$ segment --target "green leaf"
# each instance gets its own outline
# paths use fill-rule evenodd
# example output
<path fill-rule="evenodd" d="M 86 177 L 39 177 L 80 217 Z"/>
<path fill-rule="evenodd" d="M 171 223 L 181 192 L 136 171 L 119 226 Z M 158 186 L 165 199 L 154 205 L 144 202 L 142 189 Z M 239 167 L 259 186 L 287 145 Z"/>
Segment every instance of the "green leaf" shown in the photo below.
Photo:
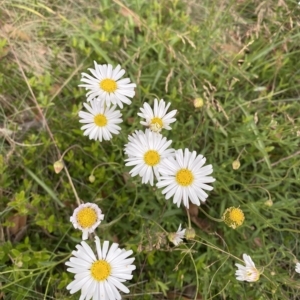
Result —
<path fill-rule="evenodd" d="M 46 183 L 39 179 L 32 171 L 27 168 L 25 168 L 25 171 L 41 186 L 49 195 L 60 207 L 65 207 L 65 206 L 58 198 L 55 193 L 51 188 L 46 185 Z"/>

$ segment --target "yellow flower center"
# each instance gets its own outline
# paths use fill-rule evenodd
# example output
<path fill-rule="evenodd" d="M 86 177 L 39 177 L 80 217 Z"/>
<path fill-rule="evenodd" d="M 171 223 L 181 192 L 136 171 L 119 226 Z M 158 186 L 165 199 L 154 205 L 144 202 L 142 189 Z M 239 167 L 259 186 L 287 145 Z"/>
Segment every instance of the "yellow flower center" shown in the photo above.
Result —
<path fill-rule="evenodd" d="M 153 123 L 155 124 L 150 124 L 150 127 L 151 131 L 156 132 L 160 132 L 161 130 L 161 126 L 157 123 Z"/>
<path fill-rule="evenodd" d="M 244 214 L 241 209 L 237 208 L 233 208 L 230 212 L 229 214 L 229 218 L 234 222 L 238 223 L 240 225 L 242 224 L 245 218 L 244 219 Z"/>
<path fill-rule="evenodd" d="M 163 124 L 163 122 L 161 118 L 155 117 L 152 119 L 151 120 L 151 124 L 154 124 L 158 127 L 162 128 Z"/>
<path fill-rule="evenodd" d="M 252 279 L 254 280 L 252 281 L 257 281 L 260 277 L 260 272 L 255 268 L 251 268 L 251 270 L 247 270 L 247 275 L 248 277 L 253 277 Z"/>
<path fill-rule="evenodd" d="M 90 270 L 91 272 L 92 277 L 97 281 L 102 281 L 106 279 L 110 276 L 111 272 L 111 266 L 107 261 L 103 260 L 96 260 L 92 265 Z"/>
<path fill-rule="evenodd" d="M 97 220 L 97 214 L 95 210 L 89 207 L 84 207 L 77 213 L 76 218 L 79 225 L 83 228 L 88 228 L 95 224 L 95 223 Z"/>
<path fill-rule="evenodd" d="M 94 117 L 94 122 L 97 126 L 102 127 L 106 126 L 107 124 L 107 120 L 106 116 L 102 114 L 99 114 Z"/>
<path fill-rule="evenodd" d="M 184 186 L 188 186 L 192 184 L 194 180 L 194 177 L 191 171 L 187 169 L 181 169 L 177 172 L 176 176 L 176 180 L 179 185 Z"/>
<path fill-rule="evenodd" d="M 147 151 L 144 155 L 144 161 L 147 165 L 152 166 L 153 166 L 157 165 L 160 161 L 160 156 L 158 152 L 154 150 L 151 150 Z"/>
<path fill-rule="evenodd" d="M 117 88 L 117 84 L 116 81 L 107 78 L 103 80 L 99 83 L 100 88 L 106 92 L 111 93 L 115 92 Z"/>
<path fill-rule="evenodd" d="M 245 219 L 245 217 L 243 212 L 241 209 L 234 207 L 229 207 L 231 208 L 227 208 L 223 214 L 222 218 L 225 223 L 230 227 L 234 229 L 242 225 Z"/>

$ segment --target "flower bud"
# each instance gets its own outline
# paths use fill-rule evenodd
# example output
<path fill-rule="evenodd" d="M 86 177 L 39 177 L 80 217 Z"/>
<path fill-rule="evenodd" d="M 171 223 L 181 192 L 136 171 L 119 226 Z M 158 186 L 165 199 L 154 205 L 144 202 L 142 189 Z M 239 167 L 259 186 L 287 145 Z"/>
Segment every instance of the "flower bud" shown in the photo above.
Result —
<path fill-rule="evenodd" d="M 263 203 L 266 204 L 264 205 L 271 207 L 273 205 L 273 201 L 270 199 L 269 199 Z"/>
<path fill-rule="evenodd" d="M 198 98 L 194 99 L 193 103 L 195 108 L 201 108 L 203 106 L 204 102 L 202 98 Z"/>
<path fill-rule="evenodd" d="M 237 158 L 237 160 L 235 160 L 232 162 L 232 166 L 233 170 L 238 170 L 240 167 L 240 162 Z"/>
<path fill-rule="evenodd" d="M 23 262 L 21 261 L 15 261 L 15 265 L 19 268 L 22 268 L 23 264 Z"/>
<path fill-rule="evenodd" d="M 64 165 L 62 161 L 63 160 L 59 160 L 57 161 L 53 164 L 54 170 L 56 174 L 59 174 L 64 167 Z"/>
<path fill-rule="evenodd" d="M 196 234 L 194 229 L 192 228 L 187 228 L 185 232 L 185 237 L 187 240 L 194 239 Z"/>
<path fill-rule="evenodd" d="M 95 180 L 95 177 L 92 173 L 89 177 L 89 180 L 92 184 Z"/>

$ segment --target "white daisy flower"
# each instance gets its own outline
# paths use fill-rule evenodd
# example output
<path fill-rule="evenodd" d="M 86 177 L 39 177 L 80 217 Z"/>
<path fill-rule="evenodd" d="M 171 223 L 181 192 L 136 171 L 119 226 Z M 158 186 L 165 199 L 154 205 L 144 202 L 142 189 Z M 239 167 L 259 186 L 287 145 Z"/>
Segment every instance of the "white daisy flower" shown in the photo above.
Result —
<path fill-rule="evenodd" d="M 166 104 L 164 100 L 162 98 L 158 104 L 158 99 L 154 99 L 154 110 L 152 110 L 152 109 L 148 103 L 144 103 L 143 108 L 140 108 L 141 113 L 138 113 L 139 116 L 145 119 L 145 121 L 141 121 L 140 123 L 145 126 L 149 127 L 152 131 L 159 132 L 160 132 L 162 128 L 169 130 L 172 128 L 168 125 L 176 121 L 176 118 L 173 118 L 178 110 L 173 110 L 167 114 L 167 111 L 171 103 Z"/>
<path fill-rule="evenodd" d="M 99 140 L 101 143 L 103 139 L 104 140 L 109 140 L 112 138 L 112 134 L 119 134 L 121 127 L 117 125 L 123 121 L 121 118 L 122 115 L 119 110 L 115 110 L 116 106 L 109 107 L 103 106 L 96 100 L 91 100 L 89 106 L 87 103 L 83 103 L 84 107 L 90 112 L 80 111 L 79 114 L 80 119 L 79 122 L 82 123 L 87 123 L 80 128 L 84 131 L 84 136 L 89 136 L 89 139 Z"/>
<path fill-rule="evenodd" d="M 104 218 L 104 215 L 103 215 L 101 210 L 96 204 L 92 203 L 84 203 L 86 204 L 82 204 L 75 209 L 72 216 L 70 217 L 70 221 L 72 222 L 75 229 L 80 229 L 82 232 L 82 240 L 86 240 L 88 238 L 88 234 L 94 232 L 94 231 L 99 225 Z"/>
<path fill-rule="evenodd" d="M 185 207 L 189 209 L 189 200 L 194 204 L 200 206 L 200 201 L 205 202 L 208 195 L 204 190 L 211 190 L 214 188 L 206 184 L 216 181 L 213 177 L 207 175 L 211 174 L 213 171 L 212 165 L 203 166 L 207 159 L 201 155 L 197 155 L 195 151 L 191 152 L 186 148 L 183 153 L 182 149 L 175 151 L 175 157 L 171 157 L 162 161 L 161 165 L 158 170 L 161 175 L 157 184 L 155 185 L 159 188 L 165 187 L 162 192 L 165 196 L 166 200 L 173 196 L 173 202 L 179 207 L 182 201 Z"/>
<path fill-rule="evenodd" d="M 173 243 L 175 246 L 179 245 L 182 241 L 182 240 L 184 237 L 186 229 L 182 229 L 181 231 L 181 223 L 176 233 L 170 233 L 168 236 L 169 241 Z"/>
<path fill-rule="evenodd" d="M 243 254 L 243 259 L 245 263 L 245 266 L 242 265 L 237 263 L 235 265 L 238 269 L 235 273 L 236 279 L 240 281 L 254 282 L 258 280 L 259 280 L 260 274 L 258 270 L 256 268 L 254 263 L 249 255 L 245 254 Z"/>
<path fill-rule="evenodd" d="M 133 157 L 136 155 L 134 154 L 131 155 L 129 152 L 128 154 L 128 145 L 130 145 L 130 143 L 134 143 L 138 138 L 138 136 L 139 134 L 144 135 L 145 133 L 141 130 L 136 130 L 135 132 L 130 135 L 128 135 L 128 137 L 129 143 L 125 145 L 124 151 L 127 156 L 129 157 Z"/>
<path fill-rule="evenodd" d="M 75 256 L 70 258 L 65 264 L 70 267 L 67 271 L 75 274 L 75 279 L 67 287 L 72 295 L 81 289 L 81 295 L 79 300 L 117 300 L 122 299 L 118 289 L 125 293 L 129 293 L 129 289 L 121 282 L 132 279 L 131 272 L 137 268 L 132 264 L 135 258 L 127 258 L 134 252 L 131 250 L 120 249 L 116 243 L 113 243 L 109 249 L 109 241 L 104 241 L 103 245 L 101 248 L 100 240 L 96 235 L 95 241 L 97 253 L 97 258 L 94 252 L 87 243 L 83 241 L 78 245 L 76 246 L 77 250 L 71 253 Z"/>
<path fill-rule="evenodd" d="M 152 132 L 148 129 L 144 132 L 140 131 L 136 131 L 132 136 L 129 136 L 129 143 L 125 145 L 125 153 L 129 156 L 125 161 L 127 166 L 134 166 L 134 168 L 129 172 L 132 177 L 139 175 L 142 179 L 142 183 L 146 183 L 150 182 L 153 187 L 154 175 L 158 180 L 159 176 L 158 169 L 165 158 L 173 155 L 174 149 L 168 149 L 172 142 L 171 140 L 169 141 L 159 133 Z"/>
<path fill-rule="evenodd" d="M 297 273 L 300 273 L 300 263 L 296 263 L 295 270 Z"/>
<path fill-rule="evenodd" d="M 89 70 L 93 76 L 86 73 L 82 73 L 81 83 L 82 81 L 85 84 L 80 84 L 79 87 L 84 87 L 90 91 L 86 94 L 88 102 L 95 98 L 95 99 L 99 100 L 103 105 L 105 102 L 108 107 L 110 104 L 117 105 L 121 108 L 123 108 L 123 103 L 131 104 L 131 100 L 128 98 L 132 98 L 135 94 L 134 88 L 136 87 L 136 84 L 130 82 L 130 78 L 120 79 L 125 73 L 125 69 L 124 71 L 119 64 L 114 70 L 111 64 L 98 65 L 94 60 L 94 69 L 90 68 Z"/>

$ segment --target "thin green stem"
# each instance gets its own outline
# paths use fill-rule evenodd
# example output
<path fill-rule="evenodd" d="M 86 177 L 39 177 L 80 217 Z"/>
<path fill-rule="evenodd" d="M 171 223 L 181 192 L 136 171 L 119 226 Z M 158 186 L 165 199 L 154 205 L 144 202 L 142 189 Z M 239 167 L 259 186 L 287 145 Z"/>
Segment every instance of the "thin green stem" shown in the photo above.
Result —
<path fill-rule="evenodd" d="M 121 165 L 119 163 L 109 162 L 107 163 L 101 163 L 95 166 L 92 171 L 91 174 L 92 176 L 94 172 L 98 167 L 105 165 Z"/>
<path fill-rule="evenodd" d="M 196 288 L 194 300 L 197 300 L 198 299 L 199 283 L 199 278 L 197 270 L 197 267 L 193 257 L 192 252 L 189 252 L 191 259 L 191 260 L 193 264 L 195 269 L 196 281 Z"/>
<path fill-rule="evenodd" d="M 72 180 L 67 168 L 64 163 L 64 169 L 68 178 L 70 184 L 72 188 L 74 195 L 76 199 L 77 204 L 80 205 L 81 203 L 80 199 L 78 195 Z"/>
<path fill-rule="evenodd" d="M 82 147 L 76 144 L 74 145 L 73 145 L 66 149 L 63 153 L 60 158 L 60 160 L 63 160 L 64 156 L 67 152 L 73 148 L 77 147 L 81 149 L 82 151 Z"/>
<path fill-rule="evenodd" d="M 199 208 L 207 217 L 216 222 L 223 222 L 223 220 L 221 219 L 219 219 L 212 217 L 205 212 L 200 206 Z"/>
<path fill-rule="evenodd" d="M 191 223 L 189 211 L 187 208 L 186 210 L 188 218 L 188 228 L 191 228 Z"/>

